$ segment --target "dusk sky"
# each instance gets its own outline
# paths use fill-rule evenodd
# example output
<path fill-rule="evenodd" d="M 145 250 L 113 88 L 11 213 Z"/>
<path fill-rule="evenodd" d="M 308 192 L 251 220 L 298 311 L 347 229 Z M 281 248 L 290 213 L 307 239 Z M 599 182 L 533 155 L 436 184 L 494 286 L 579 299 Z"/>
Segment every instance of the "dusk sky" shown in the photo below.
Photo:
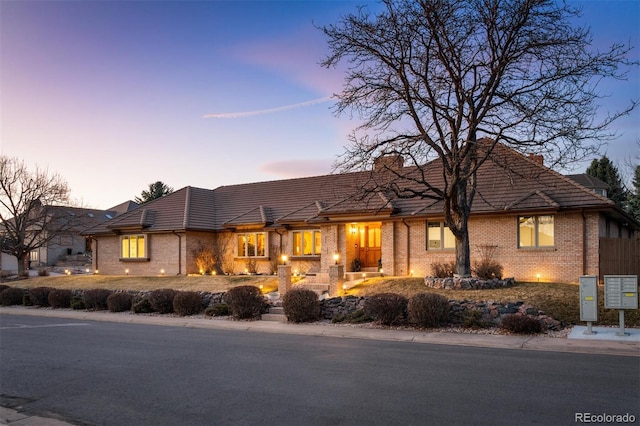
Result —
<path fill-rule="evenodd" d="M 339 91 L 344 77 L 339 70 L 326 70 L 318 64 L 327 53 L 324 35 L 313 25 L 330 25 L 365 1 L 184 1 L 0 1 L 0 152 L 60 174 L 70 184 L 72 199 L 86 207 L 105 209 L 136 197 L 153 182 L 160 180 L 177 190 L 188 185 L 212 189 L 224 185 L 331 173 L 331 165 L 347 143 L 347 136 L 357 124 L 346 115 L 337 119 L 333 113 L 331 95 Z M 640 60 L 640 1 L 583 1 L 576 2 L 585 9 L 582 23 L 592 28 L 595 46 L 604 49 L 615 41 L 630 42 L 634 47 L 631 59 Z M 640 110 L 613 125 L 620 137 L 603 150 L 619 165 L 639 154 Z M 603 104 L 601 112 L 621 110 L 632 99 L 640 99 L 640 71 L 636 67 L 627 80 L 604 84 L 600 90 L 611 95 Z M 582 173 L 588 164 L 579 164 L 573 172 Z"/>

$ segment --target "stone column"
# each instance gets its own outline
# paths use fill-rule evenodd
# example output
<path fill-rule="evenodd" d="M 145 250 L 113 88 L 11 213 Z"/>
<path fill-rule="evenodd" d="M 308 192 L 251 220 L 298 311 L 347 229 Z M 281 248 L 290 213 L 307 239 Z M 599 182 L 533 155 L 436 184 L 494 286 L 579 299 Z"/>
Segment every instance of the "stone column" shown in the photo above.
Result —
<path fill-rule="evenodd" d="M 291 265 L 278 265 L 278 292 L 281 299 L 287 291 L 291 290 L 292 284 L 291 275 L 292 277 L 291 270 Z"/>
<path fill-rule="evenodd" d="M 329 296 L 334 297 L 341 296 L 343 291 L 342 286 L 344 282 L 344 265 L 341 264 L 337 265 L 329 265 Z"/>

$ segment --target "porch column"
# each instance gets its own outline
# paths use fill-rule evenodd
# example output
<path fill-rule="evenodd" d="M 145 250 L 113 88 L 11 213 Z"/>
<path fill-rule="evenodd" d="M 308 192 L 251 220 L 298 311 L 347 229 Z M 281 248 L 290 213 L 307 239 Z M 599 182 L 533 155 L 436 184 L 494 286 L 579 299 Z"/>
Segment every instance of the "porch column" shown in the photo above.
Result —
<path fill-rule="evenodd" d="M 278 291 L 281 299 L 289 290 L 291 290 L 292 285 L 291 274 L 291 265 L 278 265 L 278 273 L 277 271 L 278 279 Z"/>
<path fill-rule="evenodd" d="M 344 282 L 344 265 L 341 264 L 337 265 L 330 265 L 329 270 L 329 296 L 332 297 L 340 296 L 343 290 L 342 286 Z"/>

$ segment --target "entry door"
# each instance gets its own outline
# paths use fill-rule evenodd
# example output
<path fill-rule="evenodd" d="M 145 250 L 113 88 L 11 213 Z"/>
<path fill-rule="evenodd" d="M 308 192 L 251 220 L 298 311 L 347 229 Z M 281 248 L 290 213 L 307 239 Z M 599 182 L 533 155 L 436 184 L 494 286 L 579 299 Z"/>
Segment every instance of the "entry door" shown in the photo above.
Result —
<path fill-rule="evenodd" d="M 378 268 L 378 262 L 381 258 L 381 230 L 380 225 L 361 225 L 359 231 L 360 235 L 359 256 L 361 263 L 361 267 L 365 267 Z"/>

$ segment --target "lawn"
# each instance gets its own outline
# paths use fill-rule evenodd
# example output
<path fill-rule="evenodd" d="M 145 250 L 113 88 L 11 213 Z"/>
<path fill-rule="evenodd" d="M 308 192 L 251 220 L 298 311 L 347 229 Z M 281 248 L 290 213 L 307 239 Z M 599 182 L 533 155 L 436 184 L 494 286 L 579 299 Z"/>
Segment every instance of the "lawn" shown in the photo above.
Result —
<path fill-rule="evenodd" d="M 347 290 L 349 295 L 362 296 L 386 292 L 398 293 L 408 297 L 418 293 L 429 292 L 441 294 L 450 299 L 463 300 L 506 301 L 513 302 L 522 301 L 544 311 L 555 319 L 571 324 L 580 324 L 579 295 L 579 286 L 575 284 L 541 283 L 517 283 L 514 287 L 488 290 L 450 290 L 427 288 L 421 278 L 395 277 L 370 278 Z M 43 286 L 72 289 L 81 288 L 105 288 L 113 290 L 136 290 L 141 291 L 162 288 L 172 288 L 178 290 L 222 292 L 239 285 L 262 285 L 264 293 L 277 291 L 278 281 L 276 276 L 151 276 L 74 275 L 68 276 L 35 277 L 25 280 L 7 283 L 12 286 L 29 288 Z M 597 325 L 609 325 L 618 326 L 618 310 L 604 309 L 603 287 L 599 285 L 599 311 Z M 631 327 L 640 327 L 640 310 L 626 310 L 625 315 L 625 325 Z"/>

